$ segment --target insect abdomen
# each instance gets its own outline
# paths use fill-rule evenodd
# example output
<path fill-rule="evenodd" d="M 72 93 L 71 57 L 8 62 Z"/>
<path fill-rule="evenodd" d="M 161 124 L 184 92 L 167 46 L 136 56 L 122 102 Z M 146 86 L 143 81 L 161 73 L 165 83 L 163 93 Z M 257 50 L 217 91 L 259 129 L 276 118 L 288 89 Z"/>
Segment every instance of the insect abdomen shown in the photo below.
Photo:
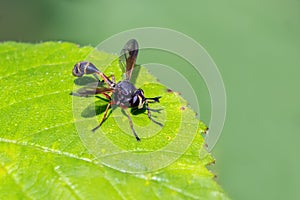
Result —
<path fill-rule="evenodd" d="M 72 73 L 74 76 L 79 77 L 83 76 L 85 74 L 93 74 L 97 72 L 99 72 L 99 71 L 92 63 L 88 62 L 80 62 L 76 64 L 75 63 L 74 69 L 73 67 Z"/>

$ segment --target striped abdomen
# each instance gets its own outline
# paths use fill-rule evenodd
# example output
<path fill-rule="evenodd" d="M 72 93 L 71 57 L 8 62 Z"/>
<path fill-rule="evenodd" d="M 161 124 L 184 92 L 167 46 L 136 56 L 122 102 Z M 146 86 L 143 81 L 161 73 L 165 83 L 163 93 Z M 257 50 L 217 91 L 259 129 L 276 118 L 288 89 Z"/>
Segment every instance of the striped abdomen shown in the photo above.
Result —
<path fill-rule="evenodd" d="M 80 77 L 84 75 L 85 74 L 93 74 L 99 72 L 99 71 L 92 63 L 84 61 L 85 62 L 80 62 L 75 65 L 72 71 L 72 74 L 77 77 Z"/>

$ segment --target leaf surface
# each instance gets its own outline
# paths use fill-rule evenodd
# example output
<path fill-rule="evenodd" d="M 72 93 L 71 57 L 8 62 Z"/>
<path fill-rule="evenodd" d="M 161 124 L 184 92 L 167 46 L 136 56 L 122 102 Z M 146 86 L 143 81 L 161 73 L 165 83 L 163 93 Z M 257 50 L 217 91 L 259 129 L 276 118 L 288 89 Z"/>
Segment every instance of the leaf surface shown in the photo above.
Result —
<path fill-rule="evenodd" d="M 153 117 L 164 124 L 162 129 L 147 118 L 146 112 L 136 113 L 131 113 L 135 128 L 142 139 L 141 143 L 136 142 L 130 131 L 127 118 L 117 107 L 99 130 L 93 135 L 90 130 L 95 127 L 103 115 L 103 110 L 108 102 L 98 98 L 83 98 L 73 97 L 68 94 L 80 87 L 80 79 L 75 79 L 71 73 L 72 68 L 76 62 L 85 60 L 88 56 L 97 63 L 107 63 L 116 57 L 99 51 L 96 56 L 92 54 L 93 47 L 82 47 L 69 43 L 48 42 L 39 44 L 29 44 L 10 42 L 0 43 L 0 83 L 2 90 L 0 94 L 0 127 L 0 199 L 181 199 L 228 199 L 214 179 L 214 175 L 205 167 L 214 160 L 203 147 L 204 141 L 200 133 L 205 131 L 206 127 L 203 123 L 196 120 L 194 112 L 188 108 L 187 103 L 176 92 L 170 92 L 142 67 L 138 67 L 139 71 L 136 81 L 136 86 L 143 89 L 147 97 L 162 96 L 161 102 L 157 104 L 151 104 L 151 108 L 159 112 L 153 112 Z M 115 61 L 105 67 L 99 66 L 107 75 L 115 74 L 117 80 L 121 80 L 122 72 Z M 101 139 L 106 138 L 110 145 L 105 145 Z M 149 131 L 143 130 L 149 130 L 157 134 L 149 135 Z M 182 147 L 184 142 L 189 146 Z M 171 148 L 164 148 L 170 144 Z"/>

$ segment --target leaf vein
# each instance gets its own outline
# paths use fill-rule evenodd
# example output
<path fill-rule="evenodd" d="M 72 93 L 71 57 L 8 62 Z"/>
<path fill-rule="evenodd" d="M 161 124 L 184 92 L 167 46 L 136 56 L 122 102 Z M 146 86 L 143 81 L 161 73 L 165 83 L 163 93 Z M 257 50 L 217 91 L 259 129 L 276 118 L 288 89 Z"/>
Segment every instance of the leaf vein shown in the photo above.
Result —
<path fill-rule="evenodd" d="M 152 177 L 151 181 L 160 185 L 171 190 L 175 191 L 179 193 L 187 196 L 193 199 L 198 199 L 198 197 L 190 193 L 184 191 L 179 188 L 170 186 L 169 184 L 164 183 L 158 180 L 161 180 L 159 179 L 153 179 Z M 148 180 L 145 176 L 135 175 L 134 176 L 139 179 Z"/>
<path fill-rule="evenodd" d="M 24 99 L 21 101 L 17 101 L 10 104 L 8 104 L 4 106 L 0 107 L 0 110 L 10 107 L 16 104 L 19 104 L 25 101 L 29 101 L 31 100 L 40 98 L 53 95 L 58 94 L 64 93 L 70 91 L 68 90 L 65 90 L 61 91 L 57 91 L 50 93 L 40 95 L 36 95 L 36 96 Z"/>
<path fill-rule="evenodd" d="M 59 166 L 55 167 L 53 167 L 54 172 L 61 178 L 70 192 L 71 192 L 76 199 L 83 199 L 85 198 L 81 198 L 77 191 L 76 192 L 75 186 L 68 178 L 63 175 L 63 171 L 62 173 L 59 169 Z"/>
<path fill-rule="evenodd" d="M 5 163 L 1 163 L 1 164 L 2 169 L 7 173 L 5 174 L 9 175 L 9 178 L 10 176 L 13 181 L 14 181 L 15 185 L 19 187 L 23 194 L 25 194 L 25 196 L 29 199 L 34 199 L 32 197 L 28 196 L 28 195 L 23 189 L 20 184 L 21 183 L 18 183 L 16 179 L 13 177 L 11 173 L 9 173 L 9 172 L 6 168 L 4 164 Z"/>
<path fill-rule="evenodd" d="M 68 125 L 76 123 L 73 120 L 72 122 L 68 122 L 55 125 L 54 126 L 46 127 L 43 129 L 30 134 L 26 135 L 23 137 L 17 139 L 16 141 L 21 142 L 21 141 L 25 142 L 23 140 L 31 136 L 33 136 L 39 133 L 42 133 L 49 130 L 54 129 L 61 127 L 67 126 Z"/>
<path fill-rule="evenodd" d="M 7 74 L 3 76 L 0 76 L 0 80 L 4 78 L 9 78 L 7 77 L 13 76 L 20 73 L 21 72 L 23 73 L 30 70 L 40 68 L 38 67 L 46 66 L 44 67 L 48 66 L 52 66 L 65 64 L 72 63 L 72 61 L 63 61 L 65 62 L 61 62 L 46 64 L 39 64 L 29 68 L 23 70 L 19 70 L 14 73 Z"/>
<path fill-rule="evenodd" d="M 75 159 L 83 161 L 90 163 L 94 163 L 96 164 L 93 160 L 85 157 L 80 157 L 74 154 L 67 152 L 62 151 L 55 149 L 54 149 L 44 146 L 38 144 L 26 142 L 20 142 L 20 141 L 3 138 L 0 138 L 0 144 L 1 142 L 4 143 L 13 144 L 21 146 L 33 148 L 44 152 L 49 152 L 56 155 L 64 156 L 66 157 Z"/>

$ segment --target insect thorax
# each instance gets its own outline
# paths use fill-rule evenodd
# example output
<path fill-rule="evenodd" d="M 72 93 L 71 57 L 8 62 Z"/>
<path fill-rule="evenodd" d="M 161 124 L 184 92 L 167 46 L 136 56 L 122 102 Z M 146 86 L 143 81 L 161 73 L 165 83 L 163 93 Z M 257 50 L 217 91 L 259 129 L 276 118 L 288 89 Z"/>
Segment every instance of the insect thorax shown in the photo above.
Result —
<path fill-rule="evenodd" d="M 115 89 L 113 93 L 113 101 L 114 101 L 116 105 L 118 105 L 122 104 L 127 107 L 130 107 L 129 101 L 132 99 L 132 96 L 136 90 L 135 86 L 131 83 L 130 82 L 125 80 L 126 81 L 121 81 L 116 84 Z"/>

